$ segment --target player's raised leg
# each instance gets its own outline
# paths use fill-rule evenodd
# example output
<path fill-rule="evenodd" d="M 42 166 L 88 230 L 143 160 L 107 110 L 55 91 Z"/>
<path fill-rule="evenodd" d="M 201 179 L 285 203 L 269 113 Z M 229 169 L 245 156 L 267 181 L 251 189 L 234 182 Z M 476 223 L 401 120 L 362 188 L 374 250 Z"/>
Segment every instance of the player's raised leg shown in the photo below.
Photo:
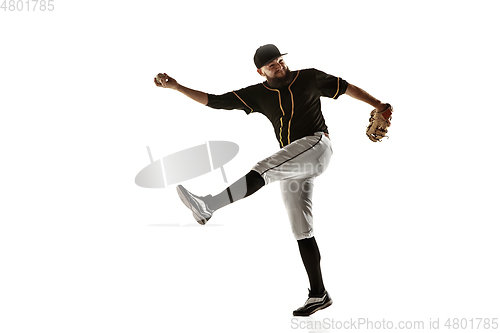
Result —
<path fill-rule="evenodd" d="M 177 186 L 177 190 L 181 199 L 186 206 L 191 209 L 196 220 L 201 224 L 205 224 L 212 216 L 214 211 L 234 202 L 246 197 L 256 192 L 263 186 L 272 182 L 290 179 L 301 179 L 318 176 L 324 172 L 328 165 L 332 154 L 330 139 L 327 138 L 324 133 L 319 132 L 314 135 L 302 138 L 281 149 L 276 153 L 256 164 L 251 171 L 216 196 L 198 196 L 193 194 L 188 191 L 181 185 Z"/>

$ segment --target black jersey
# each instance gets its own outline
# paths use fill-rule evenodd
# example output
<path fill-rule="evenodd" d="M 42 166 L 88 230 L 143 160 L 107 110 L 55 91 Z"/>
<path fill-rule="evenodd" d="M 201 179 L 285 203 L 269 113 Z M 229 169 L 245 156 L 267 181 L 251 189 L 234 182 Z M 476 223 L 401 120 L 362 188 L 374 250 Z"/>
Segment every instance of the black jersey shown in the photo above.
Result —
<path fill-rule="evenodd" d="M 321 110 L 320 97 L 322 96 L 336 99 L 346 91 L 348 83 L 342 79 L 315 69 L 307 69 L 291 72 L 293 79 L 289 85 L 281 88 L 271 88 L 265 82 L 221 95 L 208 94 L 208 106 L 217 109 L 225 109 L 229 110 L 236 109 L 244 110 L 247 114 L 258 112 L 264 114 L 272 123 L 281 148 L 296 140 L 319 131 L 329 133 Z"/>

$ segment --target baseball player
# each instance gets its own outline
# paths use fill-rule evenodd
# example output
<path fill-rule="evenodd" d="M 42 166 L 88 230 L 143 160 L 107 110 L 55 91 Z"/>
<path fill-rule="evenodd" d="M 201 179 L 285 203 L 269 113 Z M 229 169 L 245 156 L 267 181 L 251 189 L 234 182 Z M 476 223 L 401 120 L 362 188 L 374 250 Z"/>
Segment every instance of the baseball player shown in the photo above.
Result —
<path fill-rule="evenodd" d="M 196 220 L 201 224 L 205 224 L 217 210 L 229 204 L 253 194 L 265 185 L 279 180 L 283 200 L 287 211 L 293 234 L 297 240 L 300 254 L 307 273 L 310 285 L 308 298 L 304 305 L 293 312 L 293 316 L 308 316 L 331 305 L 332 301 L 323 284 L 320 262 L 320 252 L 314 236 L 312 208 L 312 195 L 315 178 L 322 174 L 328 166 L 333 152 L 328 130 L 321 110 L 320 96 L 336 99 L 344 94 L 367 103 L 374 107 L 370 121 L 375 117 L 387 126 L 376 125 L 369 136 L 375 142 L 386 133 L 392 111 L 391 105 L 382 103 L 363 90 L 342 79 L 315 69 L 290 71 L 283 59 L 283 55 L 275 45 L 268 44 L 257 48 L 254 59 L 258 74 L 266 78 L 264 82 L 220 95 L 209 94 L 182 86 L 176 80 L 164 73 L 158 74 L 154 81 L 158 87 L 171 88 L 204 105 L 217 109 L 239 109 L 249 114 L 262 112 L 271 122 L 281 149 L 273 155 L 259 162 L 244 176 L 217 195 L 199 196 L 189 192 L 181 184 L 176 188 L 182 201 L 192 212 Z"/>

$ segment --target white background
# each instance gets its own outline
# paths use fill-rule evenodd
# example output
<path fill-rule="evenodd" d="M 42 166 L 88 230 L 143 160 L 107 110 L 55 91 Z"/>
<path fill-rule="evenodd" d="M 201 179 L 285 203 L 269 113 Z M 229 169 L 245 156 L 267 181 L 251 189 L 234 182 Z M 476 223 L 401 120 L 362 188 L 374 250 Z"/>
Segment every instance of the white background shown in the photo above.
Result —
<path fill-rule="evenodd" d="M 295 4 L 283 1 L 56 1 L 54 11 L 0 11 L 1 46 L 0 101 L 1 121 L 0 332 L 245 332 L 330 331 L 292 329 L 292 311 L 304 303 L 309 283 L 281 201 L 278 184 L 271 184 L 253 196 L 218 211 L 206 227 L 199 227 L 177 196 L 174 185 L 166 189 L 143 189 L 134 184 L 135 175 L 149 163 L 146 145 L 156 159 L 212 139 L 237 142 L 240 152 L 225 168 L 229 182 L 237 180 L 258 161 L 279 149 L 269 122 L 264 116 L 206 108 L 175 92 L 155 87 L 153 77 L 164 71 L 188 87 L 218 94 L 261 82 L 253 64 L 253 54 L 258 46 L 272 42 L 281 49 L 291 70 L 314 67 L 347 80 L 395 107 L 388 140 L 373 144 L 364 133 L 372 107 L 347 96 L 323 101 L 323 110 L 334 144 L 334 155 L 328 171 L 316 180 L 314 203 L 316 237 L 320 247 L 325 284 L 333 299 L 333 306 L 300 323 L 305 325 L 313 320 L 358 318 L 417 321 L 441 318 L 442 331 L 446 318 L 499 318 L 500 302 L 498 255 L 499 251 L 498 174 L 498 87 L 499 64 L 497 3 L 491 1 L 305 1 Z M 226 187 L 219 170 L 183 183 L 196 194 L 217 193 Z"/>

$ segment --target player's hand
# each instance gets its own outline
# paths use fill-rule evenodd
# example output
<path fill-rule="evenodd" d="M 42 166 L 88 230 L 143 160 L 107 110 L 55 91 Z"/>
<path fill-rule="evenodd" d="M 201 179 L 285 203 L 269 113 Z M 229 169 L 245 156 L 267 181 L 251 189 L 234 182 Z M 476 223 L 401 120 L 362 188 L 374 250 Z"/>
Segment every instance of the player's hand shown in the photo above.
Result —
<path fill-rule="evenodd" d="M 170 77 L 165 73 L 160 73 L 154 78 L 154 82 L 156 86 L 164 88 L 168 88 L 175 89 L 178 85 L 177 81 L 174 78 Z"/>
<path fill-rule="evenodd" d="M 380 103 L 379 105 L 375 107 L 376 111 L 377 112 L 381 112 L 385 110 L 385 109 L 389 107 L 389 104 L 387 103 Z"/>

